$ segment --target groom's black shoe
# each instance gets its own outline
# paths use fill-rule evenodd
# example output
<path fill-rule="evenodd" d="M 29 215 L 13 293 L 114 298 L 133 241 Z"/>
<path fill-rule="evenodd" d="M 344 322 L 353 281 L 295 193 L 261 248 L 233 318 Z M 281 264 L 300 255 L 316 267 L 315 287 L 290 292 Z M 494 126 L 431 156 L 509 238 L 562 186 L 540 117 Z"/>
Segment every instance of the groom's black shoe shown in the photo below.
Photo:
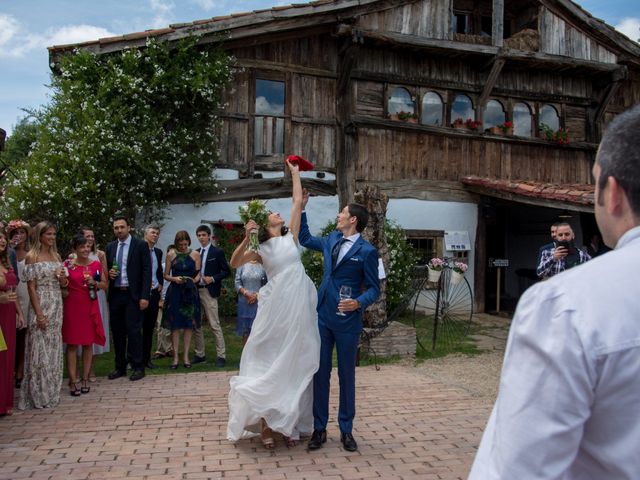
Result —
<path fill-rule="evenodd" d="M 327 442 L 327 435 L 326 430 L 314 430 L 310 439 L 308 443 L 308 449 L 313 450 L 320 449 L 323 443 Z"/>
<path fill-rule="evenodd" d="M 342 434 L 341 432 L 341 441 L 343 445 L 345 450 L 352 452 L 357 451 L 358 447 L 356 442 L 352 434 L 343 432 Z"/>

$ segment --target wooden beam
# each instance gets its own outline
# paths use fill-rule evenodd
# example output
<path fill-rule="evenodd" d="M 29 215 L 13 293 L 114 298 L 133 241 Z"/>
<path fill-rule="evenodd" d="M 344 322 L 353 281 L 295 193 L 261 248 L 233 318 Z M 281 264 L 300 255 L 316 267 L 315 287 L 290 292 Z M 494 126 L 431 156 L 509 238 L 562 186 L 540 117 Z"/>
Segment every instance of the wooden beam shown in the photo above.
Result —
<path fill-rule="evenodd" d="M 496 57 L 490 72 L 485 83 L 483 90 L 478 102 L 478 111 L 481 112 L 489 97 L 493 89 L 502 69 L 506 62 L 504 58 L 500 57 Z"/>
<path fill-rule="evenodd" d="M 492 21 L 492 44 L 498 47 L 502 47 L 504 42 L 503 36 L 504 6 L 504 0 L 493 0 Z"/>
<path fill-rule="evenodd" d="M 375 182 L 382 192 L 395 199 L 404 198 L 432 201 L 451 201 L 467 203 L 476 203 L 480 200 L 478 196 L 468 191 L 465 185 L 456 181 L 445 181 L 406 179 L 391 181 Z M 361 189 L 364 185 L 372 183 L 364 179 L 358 179 L 357 184 L 357 189 Z"/>
<path fill-rule="evenodd" d="M 291 182 L 289 178 L 278 178 L 274 179 L 253 179 L 223 180 L 218 182 L 225 190 L 220 193 L 200 195 L 196 200 L 183 195 L 173 197 L 168 200 L 170 204 L 189 204 L 197 202 L 245 201 L 255 198 L 265 199 L 280 198 L 287 198 L 291 196 Z M 315 196 L 332 196 L 336 195 L 336 188 L 335 181 L 328 181 L 304 178 L 302 180 L 303 187 Z"/>
<path fill-rule="evenodd" d="M 280 72 L 290 72 L 319 77 L 333 78 L 337 78 L 336 72 L 329 70 L 302 66 L 297 64 L 292 64 L 263 60 L 243 58 L 239 58 L 236 62 L 238 66 L 263 70 L 270 70 Z"/>

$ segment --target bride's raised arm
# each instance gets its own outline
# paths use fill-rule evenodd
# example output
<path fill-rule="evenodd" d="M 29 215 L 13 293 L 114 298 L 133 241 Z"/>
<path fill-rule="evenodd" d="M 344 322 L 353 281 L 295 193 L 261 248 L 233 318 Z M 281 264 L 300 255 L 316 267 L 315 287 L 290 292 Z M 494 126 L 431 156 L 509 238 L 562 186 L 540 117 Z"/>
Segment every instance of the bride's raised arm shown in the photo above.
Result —
<path fill-rule="evenodd" d="M 290 170 L 292 179 L 292 201 L 293 199 L 291 214 L 289 222 L 289 229 L 297 243 L 300 229 L 303 198 L 302 186 L 298 166 L 293 164 L 287 160 L 286 163 Z"/>
<path fill-rule="evenodd" d="M 261 263 L 261 258 L 257 252 L 246 250 L 249 243 L 250 232 L 259 228 L 256 222 L 251 219 L 245 226 L 245 236 L 243 240 L 234 251 L 229 262 L 232 268 L 237 268 L 246 263 L 253 260 L 256 260 Z"/>

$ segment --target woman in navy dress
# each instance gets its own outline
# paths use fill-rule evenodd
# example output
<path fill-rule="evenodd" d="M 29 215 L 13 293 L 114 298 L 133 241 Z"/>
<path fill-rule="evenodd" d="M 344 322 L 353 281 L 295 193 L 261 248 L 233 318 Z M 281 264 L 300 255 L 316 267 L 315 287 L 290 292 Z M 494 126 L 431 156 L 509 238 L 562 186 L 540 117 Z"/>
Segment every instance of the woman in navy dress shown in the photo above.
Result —
<path fill-rule="evenodd" d="M 163 310 L 163 326 L 172 331 L 173 359 L 172 369 L 178 368 L 179 360 L 179 333 L 183 332 L 184 345 L 183 356 L 183 364 L 185 368 L 191 368 L 189 361 L 189 352 L 191 340 L 192 330 L 199 327 L 201 322 L 201 315 L 200 302 L 197 285 L 199 281 L 201 264 L 200 254 L 196 251 L 189 248 L 191 243 L 188 232 L 180 231 L 176 234 L 174 244 L 177 248 L 168 252 L 164 275 L 165 280 L 171 282 L 166 294 Z"/>

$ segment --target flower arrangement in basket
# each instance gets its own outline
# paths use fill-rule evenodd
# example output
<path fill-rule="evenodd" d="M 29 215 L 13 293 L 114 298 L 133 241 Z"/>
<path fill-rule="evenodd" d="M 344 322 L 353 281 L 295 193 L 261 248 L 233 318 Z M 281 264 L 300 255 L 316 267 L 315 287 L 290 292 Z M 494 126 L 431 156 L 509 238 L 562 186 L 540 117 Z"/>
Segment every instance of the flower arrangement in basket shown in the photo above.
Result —
<path fill-rule="evenodd" d="M 435 257 L 430 260 L 427 265 L 428 269 L 428 281 L 433 282 L 439 282 L 440 276 L 446 262 L 442 258 Z"/>
<path fill-rule="evenodd" d="M 509 134 L 512 132 L 513 127 L 513 123 L 509 121 L 505 121 L 505 122 L 499 125 L 498 126 L 498 127 L 504 135 Z"/>
<path fill-rule="evenodd" d="M 464 128 L 465 124 L 465 122 L 462 118 L 458 117 L 452 123 L 452 127 L 457 128 Z"/>
<path fill-rule="evenodd" d="M 404 121 L 418 120 L 418 115 L 414 113 L 407 111 L 400 111 L 399 113 L 398 111 L 398 116 L 399 120 Z"/>
<path fill-rule="evenodd" d="M 468 118 L 465 122 L 465 126 L 469 129 L 474 131 L 479 129 L 478 128 L 482 125 L 482 122 Z"/>
<path fill-rule="evenodd" d="M 266 201 L 264 201 L 253 199 L 246 204 L 239 207 L 239 215 L 243 223 L 246 225 L 249 220 L 254 220 L 262 229 L 266 229 L 268 222 L 268 211 L 266 207 Z M 259 247 L 258 234 L 260 230 L 256 229 L 250 232 L 249 245 L 247 246 L 247 250 L 257 252 Z"/>
<path fill-rule="evenodd" d="M 547 140 L 555 142 L 562 145 L 567 145 L 570 143 L 568 135 L 568 129 L 560 128 L 556 131 L 544 123 L 539 124 L 540 135 Z"/>
<path fill-rule="evenodd" d="M 454 262 L 453 269 L 453 271 L 464 275 L 468 268 L 467 264 L 463 262 Z"/>

